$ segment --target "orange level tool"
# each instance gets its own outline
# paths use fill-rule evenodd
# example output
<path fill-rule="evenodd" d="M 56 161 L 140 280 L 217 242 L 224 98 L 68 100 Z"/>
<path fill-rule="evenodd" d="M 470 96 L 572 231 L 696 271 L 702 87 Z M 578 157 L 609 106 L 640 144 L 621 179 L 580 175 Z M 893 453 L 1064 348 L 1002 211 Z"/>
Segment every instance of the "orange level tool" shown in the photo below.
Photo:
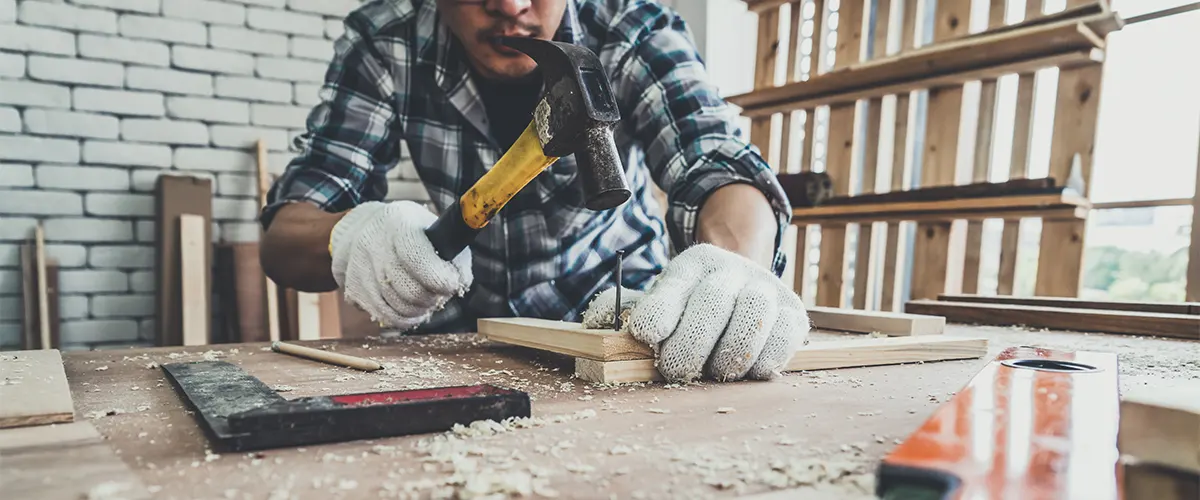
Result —
<path fill-rule="evenodd" d="M 883 499 L 940 499 L 944 500 L 1007 499 L 1035 500 L 1044 499 L 1121 500 L 1117 439 L 1119 416 L 1118 365 L 1115 353 L 1067 352 L 1028 347 L 1013 347 L 1002 352 L 880 464 L 876 494 Z"/>

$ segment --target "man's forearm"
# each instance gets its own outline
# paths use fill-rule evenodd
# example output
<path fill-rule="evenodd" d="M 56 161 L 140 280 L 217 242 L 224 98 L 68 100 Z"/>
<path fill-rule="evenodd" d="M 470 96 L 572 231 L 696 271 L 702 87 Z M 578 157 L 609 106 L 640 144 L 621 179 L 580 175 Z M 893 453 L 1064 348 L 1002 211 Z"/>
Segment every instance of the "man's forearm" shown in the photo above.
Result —
<path fill-rule="evenodd" d="M 330 214 L 308 203 L 291 203 L 280 208 L 273 219 L 268 231 L 264 233 L 260 248 L 261 263 L 265 273 L 279 285 L 305 292 L 322 292 L 334 290 L 338 287 L 332 273 L 331 260 L 328 248 L 332 229 L 345 213 Z"/>
<path fill-rule="evenodd" d="M 744 256 L 770 269 L 774 258 L 778 225 L 776 217 L 766 197 L 755 187 L 748 184 L 730 184 L 716 190 L 709 196 L 700 210 L 696 233 L 696 242 L 709 243 Z"/>

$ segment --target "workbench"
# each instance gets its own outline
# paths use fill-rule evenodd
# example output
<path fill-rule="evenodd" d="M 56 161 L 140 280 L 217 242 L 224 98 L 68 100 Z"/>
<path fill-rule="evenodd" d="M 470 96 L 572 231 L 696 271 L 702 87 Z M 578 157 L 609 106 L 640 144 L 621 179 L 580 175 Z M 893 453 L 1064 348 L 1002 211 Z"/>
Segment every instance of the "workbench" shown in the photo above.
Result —
<path fill-rule="evenodd" d="M 1200 378 L 1200 343 L 1169 339 L 949 325 L 945 335 L 982 336 L 990 339 L 989 355 L 981 359 L 788 374 L 771 382 L 710 383 L 603 386 L 573 380 L 571 359 L 488 342 L 472 334 L 307 342 L 385 363 L 384 371 L 365 373 L 270 352 L 266 344 L 232 344 L 193 348 L 155 348 L 65 353 L 65 368 L 79 420 L 90 420 L 156 498 L 425 498 L 454 490 L 447 482 L 482 488 L 502 482 L 534 484 L 538 493 L 569 498 L 698 498 L 764 494 L 768 498 L 794 498 L 797 493 L 776 488 L 803 486 L 804 498 L 870 498 L 877 462 L 1004 347 L 1020 345 L 1120 353 L 1122 386 L 1180 384 Z M 489 383 L 528 391 L 533 402 L 534 420 L 521 428 L 474 428 L 462 432 L 230 454 L 209 449 L 207 439 L 157 364 L 207 359 L 230 360 L 289 398 L 409 388 Z M 833 477 L 818 478 L 811 468 L 824 466 Z M 61 467 L 74 467 L 70 456 L 62 456 Z"/>

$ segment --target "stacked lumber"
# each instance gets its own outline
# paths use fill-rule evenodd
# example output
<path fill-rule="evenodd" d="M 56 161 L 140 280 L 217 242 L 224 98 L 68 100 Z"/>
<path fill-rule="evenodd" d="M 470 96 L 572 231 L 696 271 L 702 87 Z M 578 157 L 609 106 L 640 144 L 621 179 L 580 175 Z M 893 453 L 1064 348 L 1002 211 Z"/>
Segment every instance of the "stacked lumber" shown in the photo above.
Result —
<path fill-rule="evenodd" d="M 1192 303 L 1167 304 L 1139 302 L 1093 301 L 1075 299 L 1047 298 L 986 297 L 975 295 L 941 295 L 938 300 L 916 300 L 906 303 L 905 310 L 910 313 L 940 315 L 953 322 L 1001 326 L 1021 326 L 1075 331 L 1158 336 L 1200 340 L 1200 308 Z"/>

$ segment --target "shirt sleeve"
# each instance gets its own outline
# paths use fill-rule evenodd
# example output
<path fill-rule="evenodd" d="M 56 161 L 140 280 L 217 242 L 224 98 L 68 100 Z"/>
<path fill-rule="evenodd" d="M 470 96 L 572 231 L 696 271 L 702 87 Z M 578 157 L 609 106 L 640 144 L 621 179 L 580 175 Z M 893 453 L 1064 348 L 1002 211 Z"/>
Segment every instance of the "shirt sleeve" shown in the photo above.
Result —
<path fill-rule="evenodd" d="M 268 193 L 268 202 L 259 218 L 265 230 L 280 207 L 288 203 L 309 202 L 328 212 L 338 212 L 350 209 L 366 201 L 383 200 L 387 192 L 386 174 L 399 160 L 399 146 L 394 129 L 398 117 L 392 99 L 394 86 L 390 68 L 367 35 L 368 21 L 352 13 L 347 19 L 345 33 L 335 44 L 335 55 L 326 73 L 325 81 L 319 92 L 320 101 L 308 115 L 305 134 L 297 141 L 303 145 L 301 153 L 289 163 L 285 171 Z"/>
<path fill-rule="evenodd" d="M 620 59 L 613 76 L 613 84 L 622 116 L 622 123 L 645 152 L 645 160 L 655 181 L 668 195 L 667 226 L 674 247 L 681 250 L 694 243 L 699 210 L 709 195 L 720 187 L 735 183 L 744 183 L 757 187 L 768 199 L 778 223 L 773 270 L 779 276 L 787 262 L 781 250 L 782 237 L 790 219 L 791 207 L 772 170 L 756 149 L 742 138 L 736 124 L 737 110 L 720 97 L 717 88 L 710 82 L 683 20 L 665 8 L 656 15 L 641 19 L 625 15 L 609 32 L 615 37 L 628 37 L 627 50 L 617 55 Z"/>

